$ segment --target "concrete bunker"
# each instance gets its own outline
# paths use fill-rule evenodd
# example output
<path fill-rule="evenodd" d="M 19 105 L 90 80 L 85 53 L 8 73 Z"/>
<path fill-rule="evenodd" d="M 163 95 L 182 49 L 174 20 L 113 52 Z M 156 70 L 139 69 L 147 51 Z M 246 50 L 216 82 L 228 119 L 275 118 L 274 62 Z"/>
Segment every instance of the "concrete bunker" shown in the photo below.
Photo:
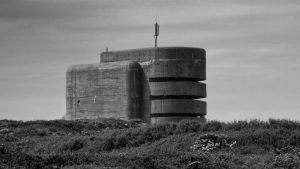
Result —
<path fill-rule="evenodd" d="M 67 111 L 65 117 L 67 119 L 96 118 L 100 117 L 109 118 L 118 118 L 126 120 L 135 119 L 140 119 L 148 123 L 161 123 L 171 121 L 178 121 L 184 119 L 199 119 L 204 120 L 206 113 L 206 102 L 198 99 L 206 98 L 206 85 L 202 81 L 206 80 L 206 54 L 205 50 L 200 48 L 178 47 L 161 47 L 157 48 L 149 48 L 128 50 L 107 52 L 103 52 L 100 57 L 100 63 L 72 66 L 67 70 L 66 91 Z"/>

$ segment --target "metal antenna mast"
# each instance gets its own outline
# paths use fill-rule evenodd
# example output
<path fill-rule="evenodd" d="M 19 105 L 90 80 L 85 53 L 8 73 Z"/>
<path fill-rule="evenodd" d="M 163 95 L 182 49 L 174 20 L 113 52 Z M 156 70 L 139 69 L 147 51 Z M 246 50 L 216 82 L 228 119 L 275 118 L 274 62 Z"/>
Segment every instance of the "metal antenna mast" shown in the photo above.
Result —
<path fill-rule="evenodd" d="M 157 38 L 159 35 L 159 24 L 157 22 L 157 17 L 156 15 L 155 29 L 155 36 L 154 34 L 155 38 L 155 48 L 157 48 Z"/>

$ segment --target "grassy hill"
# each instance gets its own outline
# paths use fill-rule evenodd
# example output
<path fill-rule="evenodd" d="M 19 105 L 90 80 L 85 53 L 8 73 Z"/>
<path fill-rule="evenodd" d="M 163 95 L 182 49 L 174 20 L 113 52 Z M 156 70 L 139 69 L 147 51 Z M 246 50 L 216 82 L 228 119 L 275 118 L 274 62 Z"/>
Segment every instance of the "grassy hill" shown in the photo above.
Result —
<path fill-rule="evenodd" d="M 128 122 L 119 120 L 109 119 L 98 119 L 94 120 L 87 120 L 67 121 L 63 120 L 43 121 L 28 121 L 28 122 L 4 120 L 0 120 L 0 168 L 28 168 L 32 169 L 39 168 L 59 168 L 68 169 L 75 168 L 92 169 L 96 168 L 111 169 L 123 169 L 127 168 L 144 169 L 157 169 L 226 168 L 230 169 L 235 168 L 296 168 L 300 168 L 300 122 L 295 121 L 270 119 L 269 121 L 262 121 L 256 120 L 248 121 L 238 121 L 227 123 L 216 121 L 209 121 L 205 124 L 200 124 L 196 121 L 182 121 L 179 123 L 171 123 L 167 124 L 150 126 L 139 121 L 132 121 Z M 191 148 L 199 136 L 206 133 L 223 134 L 227 136 L 230 142 L 236 141 L 238 143 L 231 148 L 216 149 L 208 152 L 199 150 L 194 152 Z"/>

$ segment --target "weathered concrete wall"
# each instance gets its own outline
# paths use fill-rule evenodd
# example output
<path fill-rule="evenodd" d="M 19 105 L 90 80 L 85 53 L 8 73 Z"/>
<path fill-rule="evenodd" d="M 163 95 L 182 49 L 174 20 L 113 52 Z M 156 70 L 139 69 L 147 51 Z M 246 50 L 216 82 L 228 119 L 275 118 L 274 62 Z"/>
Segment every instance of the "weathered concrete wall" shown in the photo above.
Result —
<path fill-rule="evenodd" d="M 103 52 L 100 57 L 101 63 L 97 64 L 71 67 L 67 73 L 67 114 L 71 119 L 82 118 L 107 117 L 113 117 L 126 119 L 139 118 L 147 122 L 156 123 L 160 123 L 168 121 L 176 121 L 193 118 L 203 119 L 206 114 L 206 103 L 202 101 L 194 100 L 206 97 L 206 85 L 198 82 L 206 79 L 206 53 L 204 49 L 197 48 L 177 47 L 164 47 L 162 48 L 149 48 L 107 52 Z M 95 96 L 95 91 L 98 97 L 102 97 L 101 102 L 91 104 Z M 103 85 L 92 85 L 97 82 Z M 81 99 L 80 105 L 75 102 Z M 81 90 L 88 91 L 81 94 Z"/>
<path fill-rule="evenodd" d="M 156 58 L 163 59 L 177 58 L 178 59 L 185 59 L 189 57 L 193 57 L 195 59 L 205 59 L 205 50 L 200 48 L 184 47 L 160 47 L 156 48 L 142 48 L 138 49 L 122 50 L 116 51 L 102 52 L 100 57 L 101 63 L 107 62 L 124 61 L 132 60 L 133 61 L 142 62 L 152 60 Z"/>
<path fill-rule="evenodd" d="M 90 118 L 105 117 L 111 117 L 124 119 L 126 120 L 134 118 L 142 118 L 140 114 L 142 107 L 141 97 L 142 89 L 141 79 L 143 72 L 141 67 L 137 62 L 127 61 L 119 62 L 100 64 L 78 65 L 70 67 L 67 72 L 66 89 L 66 98 L 67 108 L 66 119 Z"/>
<path fill-rule="evenodd" d="M 138 62 L 143 65 L 152 65 L 145 71 L 149 79 L 150 78 L 154 77 L 158 78 L 159 77 L 181 78 L 193 78 L 197 81 L 206 80 L 206 51 L 200 48 L 180 47 L 161 47 L 157 48 L 147 48 L 127 50 L 104 52 L 101 53 L 100 60 L 101 63 L 110 62 L 123 61 L 127 60 L 134 61 Z"/>
<path fill-rule="evenodd" d="M 150 89 L 152 98 L 175 98 L 178 96 L 182 98 L 193 99 L 205 98 L 206 96 L 206 84 L 192 81 L 165 81 L 161 82 L 150 82 Z"/>
<path fill-rule="evenodd" d="M 172 114 L 172 112 L 174 116 L 179 116 L 183 115 L 185 116 L 188 114 L 194 117 L 197 116 L 204 115 L 206 114 L 201 112 L 206 112 L 206 103 L 202 101 L 198 100 L 186 99 L 164 99 L 162 100 L 152 100 L 151 103 L 151 108 L 152 112 L 156 112 L 151 115 L 158 117 L 156 116 L 160 116 L 162 114 L 167 114 L 165 115 Z"/>

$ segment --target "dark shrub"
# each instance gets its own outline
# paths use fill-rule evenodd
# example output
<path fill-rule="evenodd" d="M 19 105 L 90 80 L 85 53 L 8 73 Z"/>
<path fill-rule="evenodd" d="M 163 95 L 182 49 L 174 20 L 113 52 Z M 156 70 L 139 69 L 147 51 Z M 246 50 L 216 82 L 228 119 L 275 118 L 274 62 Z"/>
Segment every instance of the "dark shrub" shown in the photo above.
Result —
<path fill-rule="evenodd" d="M 79 150 L 84 147 L 84 146 L 86 143 L 86 141 L 82 138 L 77 138 L 70 140 L 70 141 L 63 144 L 61 150 L 65 151 L 69 150 L 70 151 L 75 151 Z"/>
<path fill-rule="evenodd" d="M 214 132 L 222 130 L 224 130 L 225 125 L 226 127 L 225 123 L 213 120 L 211 121 L 209 121 L 204 125 L 202 130 L 205 132 Z"/>
<path fill-rule="evenodd" d="M 111 138 L 107 138 L 109 139 L 102 140 L 96 143 L 97 149 L 100 151 L 111 151 L 114 147 L 115 139 Z"/>
<path fill-rule="evenodd" d="M 274 128 L 278 128 L 292 130 L 300 129 L 300 123 L 296 121 L 281 119 L 269 119 L 269 121 L 270 127 Z"/>
<path fill-rule="evenodd" d="M 244 146 L 240 147 L 239 146 L 238 153 L 243 155 L 254 154 L 261 154 L 266 153 L 266 151 L 263 147 L 254 145 L 250 145 L 248 146 Z"/>
<path fill-rule="evenodd" d="M 175 132 L 176 133 L 181 133 L 196 132 L 200 130 L 203 125 L 202 122 L 201 122 L 197 120 L 182 120 L 177 124 L 177 128 Z"/>
<path fill-rule="evenodd" d="M 287 154 L 278 155 L 275 159 L 274 163 L 273 164 L 273 168 L 278 168 L 295 169 L 299 169 L 300 167 L 300 157 L 299 157 L 296 155 L 291 153 L 287 153 Z"/>

